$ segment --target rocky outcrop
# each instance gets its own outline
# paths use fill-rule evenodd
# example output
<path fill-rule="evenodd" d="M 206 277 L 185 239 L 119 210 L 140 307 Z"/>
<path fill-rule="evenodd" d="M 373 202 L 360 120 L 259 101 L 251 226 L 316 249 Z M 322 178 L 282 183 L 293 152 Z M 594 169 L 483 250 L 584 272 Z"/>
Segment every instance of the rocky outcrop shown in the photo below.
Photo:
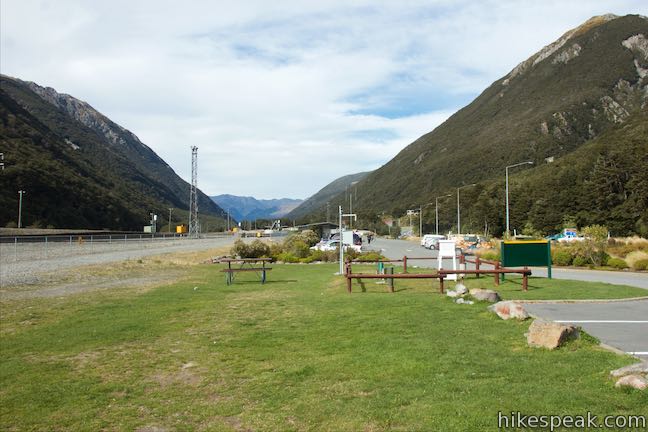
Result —
<path fill-rule="evenodd" d="M 484 289 L 471 289 L 469 293 L 476 300 L 481 301 L 485 301 L 493 303 L 500 302 L 501 298 L 497 292 L 492 290 Z"/>
<path fill-rule="evenodd" d="M 512 319 L 524 320 L 530 317 L 528 313 L 522 305 L 516 302 L 512 301 L 501 301 L 488 307 L 488 310 L 497 314 L 500 318 L 505 320 Z"/>
<path fill-rule="evenodd" d="M 610 373 L 611 376 L 617 378 L 622 377 L 626 375 L 637 374 L 641 374 L 648 375 L 648 361 L 643 361 L 638 363 L 620 368 L 612 371 Z"/>
<path fill-rule="evenodd" d="M 644 376 L 640 375 L 632 374 L 634 375 L 626 375 L 621 378 L 616 382 L 615 387 L 629 387 L 634 388 L 640 390 L 645 390 L 648 386 L 648 380 Z"/>
<path fill-rule="evenodd" d="M 568 340 L 578 338 L 579 334 L 579 330 L 576 326 L 557 323 L 540 319 L 536 319 L 531 325 L 527 334 L 527 342 L 529 346 L 546 348 L 551 350 L 555 349 Z"/>

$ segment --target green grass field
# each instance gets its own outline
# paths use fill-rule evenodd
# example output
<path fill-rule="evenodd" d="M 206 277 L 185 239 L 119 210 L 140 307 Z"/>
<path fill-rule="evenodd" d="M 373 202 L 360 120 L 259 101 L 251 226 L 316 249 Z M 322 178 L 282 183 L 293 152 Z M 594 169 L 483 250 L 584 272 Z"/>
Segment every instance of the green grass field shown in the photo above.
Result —
<path fill-rule="evenodd" d="M 386 287 L 369 280 L 364 293 L 354 284 L 354 294 L 348 295 L 342 279 L 333 275 L 337 265 L 274 265 L 267 284 L 262 285 L 250 274 L 242 275 L 228 288 L 218 266 L 196 266 L 186 281 L 151 289 L 103 291 L 52 299 L 2 302 L 0 393 L 0 430 L 115 430 L 166 431 L 257 430 L 270 431 L 497 430 L 497 412 L 519 411 L 530 414 L 648 414 L 648 392 L 614 389 L 609 371 L 634 361 L 602 350 L 588 336 L 555 351 L 527 348 L 524 335 L 530 322 L 504 322 L 486 311 L 486 304 L 458 305 L 437 293 L 437 285 L 429 281 L 397 281 L 397 293 L 386 293 Z M 601 298 L 609 290 L 626 297 L 644 294 L 644 290 L 581 283 L 533 281 L 528 296 L 554 298 L 562 291 L 586 298 L 588 289 Z M 500 287 L 505 298 L 520 298 L 519 282 L 510 281 Z M 492 287 L 492 278 L 468 282 Z"/>

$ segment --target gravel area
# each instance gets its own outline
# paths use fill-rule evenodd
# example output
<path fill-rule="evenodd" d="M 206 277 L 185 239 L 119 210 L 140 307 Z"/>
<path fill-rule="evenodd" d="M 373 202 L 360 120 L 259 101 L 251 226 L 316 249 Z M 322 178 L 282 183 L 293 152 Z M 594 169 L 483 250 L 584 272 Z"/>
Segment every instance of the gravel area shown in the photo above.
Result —
<path fill-rule="evenodd" d="M 0 288 L 12 286 L 37 283 L 40 279 L 39 275 L 86 265 L 104 264 L 119 261 L 140 259 L 144 257 L 174 252 L 190 252 L 229 246 L 234 242 L 235 237 L 208 237 L 200 239 L 157 239 L 83 243 L 48 243 L 0 244 Z"/>

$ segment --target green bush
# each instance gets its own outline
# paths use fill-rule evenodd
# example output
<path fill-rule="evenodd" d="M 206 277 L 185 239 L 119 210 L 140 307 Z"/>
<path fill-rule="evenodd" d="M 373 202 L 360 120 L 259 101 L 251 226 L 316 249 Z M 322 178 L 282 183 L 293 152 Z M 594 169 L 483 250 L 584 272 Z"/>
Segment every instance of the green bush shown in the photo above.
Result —
<path fill-rule="evenodd" d="M 269 257 L 270 255 L 270 246 L 262 241 L 257 239 L 250 244 L 248 248 L 248 258 L 252 258 Z"/>
<path fill-rule="evenodd" d="M 319 236 L 312 230 L 303 230 L 299 235 L 300 238 L 301 236 L 301 240 L 305 242 L 309 247 L 316 245 L 320 240 Z"/>
<path fill-rule="evenodd" d="M 254 240 L 252 243 L 248 244 L 239 239 L 234 244 L 230 251 L 232 255 L 236 256 L 240 256 L 242 258 L 254 258 L 267 257 L 271 255 L 270 252 L 271 251 L 270 246 L 260 240 Z"/>
<path fill-rule="evenodd" d="M 583 256 L 578 255 L 573 258 L 572 264 L 575 266 L 579 267 L 583 267 L 587 266 L 591 264 L 590 260 Z"/>
<path fill-rule="evenodd" d="M 636 270 L 648 270 L 648 259 L 646 259 L 636 260 L 633 266 L 633 269 Z"/>
<path fill-rule="evenodd" d="M 617 258 L 611 258 L 607 261 L 607 265 L 616 269 L 623 269 L 628 268 L 628 266 L 624 259 Z"/>
<path fill-rule="evenodd" d="M 282 261 L 286 263 L 297 263 L 301 260 L 299 258 L 289 252 L 281 252 L 276 258 L 277 261 Z"/>
<path fill-rule="evenodd" d="M 480 259 L 495 261 L 501 261 L 500 254 L 497 250 L 485 250 L 487 251 L 480 252 L 479 255 Z"/>
<path fill-rule="evenodd" d="M 236 256 L 238 256 L 244 258 L 247 256 L 248 252 L 248 245 L 241 240 L 239 239 L 240 240 L 236 240 L 230 251 L 231 255 Z"/>
<path fill-rule="evenodd" d="M 567 250 L 556 250 L 552 255 L 552 261 L 554 265 L 561 266 L 568 266 L 572 263 L 573 259 L 572 253 Z"/>
<path fill-rule="evenodd" d="M 356 258 L 357 261 L 364 262 L 373 262 L 386 259 L 386 258 L 377 252 L 373 251 L 372 252 L 368 252 L 360 254 L 361 255 Z"/>

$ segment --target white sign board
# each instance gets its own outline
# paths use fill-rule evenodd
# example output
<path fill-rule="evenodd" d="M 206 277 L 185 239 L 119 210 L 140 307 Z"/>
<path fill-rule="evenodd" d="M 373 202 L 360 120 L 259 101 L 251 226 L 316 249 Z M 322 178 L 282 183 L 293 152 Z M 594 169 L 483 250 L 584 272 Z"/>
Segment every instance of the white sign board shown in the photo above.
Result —
<path fill-rule="evenodd" d="M 353 231 L 349 231 L 351 230 L 347 231 L 343 231 L 342 234 L 342 243 L 345 245 L 352 245 L 354 244 Z"/>
<path fill-rule="evenodd" d="M 454 240 L 438 240 L 438 269 L 443 268 L 443 259 L 445 258 L 452 259 L 452 269 L 457 270 L 456 248 L 456 244 Z M 447 276 L 447 280 L 457 280 L 457 274 L 452 274 Z"/>

